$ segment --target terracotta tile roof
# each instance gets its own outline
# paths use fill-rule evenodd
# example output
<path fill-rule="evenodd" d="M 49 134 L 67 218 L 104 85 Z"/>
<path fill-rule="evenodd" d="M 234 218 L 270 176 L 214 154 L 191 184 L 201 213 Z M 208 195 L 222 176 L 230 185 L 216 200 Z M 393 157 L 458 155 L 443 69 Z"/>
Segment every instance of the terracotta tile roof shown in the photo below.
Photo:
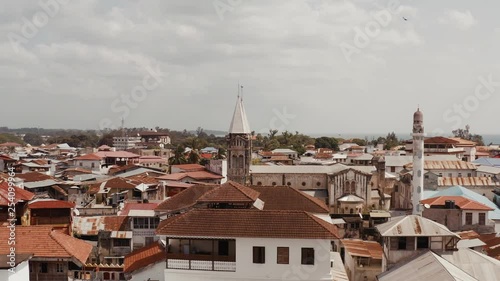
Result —
<path fill-rule="evenodd" d="M 8 194 L 9 192 L 9 186 L 7 181 L 1 180 L 0 181 L 0 206 L 7 206 L 11 202 L 9 198 L 10 198 Z M 27 201 L 32 200 L 35 195 L 32 193 L 26 190 L 13 186 L 15 195 L 15 200 L 14 202 L 16 203 L 20 201 Z"/>
<path fill-rule="evenodd" d="M 75 203 L 70 202 L 66 201 L 50 199 L 40 199 L 29 203 L 28 206 L 29 209 L 71 209 L 75 207 Z"/>
<path fill-rule="evenodd" d="M 197 199 L 199 198 L 207 192 L 216 188 L 218 186 L 212 185 L 205 185 L 197 184 L 186 189 L 180 192 L 171 198 L 167 199 L 158 205 L 155 211 L 160 211 L 173 212 L 181 210 L 192 207 L 197 203 Z"/>
<path fill-rule="evenodd" d="M 333 158 L 333 154 L 331 153 L 318 153 L 314 155 L 314 158 L 317 159 L 328 159 Z"/>
<path fill-rule="evenodd" d="M 16 160 L 12 158 L 7 155 L 5 155 L 1 154 L 0 156 L 0 160 L 1 159 L 5 161 L 16 161 Z"/>
<path fill-rule="evenodd" d="M 440 186 L 454 186 L 458 185 L 463 186 L 500 186 L 500 183 L 496 182 L 490 177 L 439 177 L 437 181 L 437 185 Z"/>
<path fill-rule="evenodd" d="M 159 180 L 163 180 L 178 181 L 188 176 L 187 175 L 186 173 L 173 173 L 171 174 L 164 175 L 156 178 Z"/>
<path fill-rule="evenodd" d="M 269 151 L 260 151 L 258 154 L 262 156 L 267 156 L 269 157 L 273 155 L 273 152 Z"/>
<path fill-rule="evenodd" d="M 157 179 L 162 180 L 171 180 L 175 181 L 176 180 L 178 181 L 183 179 L 187 177 L 191 178 L 195 180 L 205 180 L 218 179 L 222 179 L 223 177 L 219 175 L 206 171 L 196 171 L 192 172 L 186 172 L 174 173 L 165 175 L 158 177 L 157 178 Z"/>
<path fill-rule="evenodd" d="M 201 171 L 205 170 L 205 167 L 201 165 L 197 164 L 181 164 L 177 165 L 172 165 L 171 167 L 173 168 L 180 169 L 186 172 L 191 171 Z"/>
<path fill-rule="evenodd" d="M 357 239 L 343 239 L 341 241 L 345 248 L 345 249 L 351 256 L 366 257 L 374 259 L 382 259 L 382 253 L 383 255 L 382 246 L 378 242 L 372 241 L 365 241 Z"/>
<path fill-rule="evenodd" d="M 92 245 L 89 244 L 82 240 L 74 238 L 58 231 L 54 230 L 53 226 L 47 225 L 39 225 L 35 226 L 16 226 L 16 252 L 21 253 L 32 253 L 34 258 L 72 258 L 76 263 L 85 264 L 92 250 Z M 6 227 L 0 227 L 0 239 L 3 241 L 7 241 L 11 231 Z M 8 254 L 10 250 L 8 243 L 0 243 L 0 255 Z"/>
<path fill-rule="evenodd" d="M 194 172 L 187 172 L 188 177 L 192 178 L 196 180 L 219 179 L 221 179 L 224 178 L 220 175 L 215 174 L 207 171 L 196 171 Z"/>
<path fill-rule="evenodd" d="M 147 184 L 156 185 L 160 182 L 155 177 L 147 175 L 146 173 L 136 175 L 125 178 L 135 182 Z"/>
<path fill-rule="evenodd" d="M 272 157 L 271 155 L 270 161 L 290 161 L 293 160 L 289 157 L 285 155 L 273 155 Z"/>
<path fill-rule="evenodd" d="M 337 228 L 333 225 L 306 212 L 296 211 L 266 211 L 242 209 L 194 209 L 183 214 L 166 219 L 162 221 L 156 231 L 157 235 L 165 235 L 169 237 L 214 237 L 237 238 L 245 237 L 248 238 L 280 238 L 303 239 L 327 239 L 329 240 L 338 239 L 338 235 Z"/>
<path fill-rule="evenodd" d="M 87 154 L 73 158 L 76 160 L 85 160 L 98 161 L 102 160 L 102 157 L 95 154 Z"/>
<path fill-rule="evenodd" d="M 200 156 L 202 159 L 211 159 L 215 156 L 211 153 L 201 153 Z"/>
<path fill-rule="evenodd" d="M 125 216 L 105 216 L 104 219 L 104 230 L 107 231 L 126 231 L 130 230 L 129 223 L 129 217 Z"/>
<path fill-rule="evenodd" d="M 329 209 L 324 201 L 304 193 L 295 188 L 282 186 L 264 187 L 266 186 L 252 186 L 250 187 L 260 193 L 259 197 L 264 203 L 264 210 L 289 210 L 304 211 L 312 213 L 329 213 Z"/>
<path fill-rule="evenodd" d="M 14 142 L 4 142 L 6 143 L 2 143 L 1 142 L 0 147 L 19 147 L 22 145 Z"/>
<path fill-rule="evenodd" d="M 473 141 L 467 140 L 461 138 L 457 138 L 453 137 L 454 138 L 449 138 L 458 142 L 457 145 L 458 146 L 476 146 L 477 143 Z"/>
<path fill-rule="evenodd" d="M 259 196 L 259 192 L 255 191 L 255 190 L 232 181 L 228 181 L 220 186 L 206 193 L 197 200 L 198 203 L 253 203 Z"/>
<path fill-rule="evenodd" d="M 136 203 L 129 202 L 125 203 L 124 207 L 120 214 L 122 216 L 128 216 L 130 211 L 133 210 L 155 210 L 158 205 L 158 203 Z"/>
<path fill-rule="evenodd" d="M 149 265 L 159 262 L 164 262 L 166 259 L 166 253 L 165 249 L 161 243 L 157 242 L 134 251 L 124 257 L 124 272 L 129 273 L 127 272 L 132 272 L 143 268 Z"/>
<path fill-rule="evenodd" d="M 70 168 L 63 171 L 64 174 L 70 173 L 83 174 L 92 174 L 92 171 L 86 169 L 75 167 L 77 168 Z"/>
<path fill-rule="evenodd" d="M 433 137 L 425 139 L 424 142 L 426 144 L 457 144 L 460 142 L 452 138 L 441 137 L 439 136 L 437 137 Z"/>
<path fill-rule="evenodd" d="M 100 183 L 98 183 L 91 185 L 87 193 L 92 194 L 94 194 L 98 192 L 101 188 L 118 189 L 130 190 L 135 188 L 135 187 L 139 184 L 131 180 L 119 177 L 116 177 Z"/>
<path fill-rule="evenodd" d="M 486 251 L 487 255 L 498 260 L 500 260 L 500 236 L 497 235 L 499 234 L 493 233 L 491 234 L 481 234 L 479 238 L 482 241 L 486 244 L 483 248 Z"/>
<path fill-rule="evenodd" d="M 445 201 L 450 200 L 455 201 L 455 205 L 461 209 L 464 210 L 481 210 L 490 211 L 494 210 L 494 209 L 483 204 L 468 198 L 461 196 L 438 196 L 440 197 L 436 197 L 427 199 L 421 201 L 422 204 L 428 204 L 431 206 L 445 206 Z"/>
<path fill-rule="evenodd" d="M 99 151 L 94 154 L 102 158 L 110 157 L 111 158 L 138 158 L 141 156 L 130 152 L 124 151 Z"/>
<path fill-rule="evenodd" d="M 48 180 L 55 180 L 55 178 L 51 176 L 37 172 L 27 172 L 29 173 L 17 174 L 16 173 L 16 177 L 24 180 L 24 182 L 34 182 Z"/>

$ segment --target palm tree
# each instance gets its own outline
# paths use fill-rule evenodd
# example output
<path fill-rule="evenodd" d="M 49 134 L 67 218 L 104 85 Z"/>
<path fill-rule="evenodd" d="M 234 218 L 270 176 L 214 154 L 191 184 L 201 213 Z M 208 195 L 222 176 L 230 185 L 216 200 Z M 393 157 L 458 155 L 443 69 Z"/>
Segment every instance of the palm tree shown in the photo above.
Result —
<path fill-rule="evenodd" d="M 175 149 L 174 156 L 170 157 L 169 160 L 169 165 L 174 165 L 185 164 L 187 161 L 185 157 L 184 156 L 184 148 L 180 145 Z"/>
<path fill-rule="evenodd" d="M 189 153 L 188 159 L 188 163 L 193 164 L 198 164 L 200 161 L 200 157 L 198 153 L 193 150 Z"/>

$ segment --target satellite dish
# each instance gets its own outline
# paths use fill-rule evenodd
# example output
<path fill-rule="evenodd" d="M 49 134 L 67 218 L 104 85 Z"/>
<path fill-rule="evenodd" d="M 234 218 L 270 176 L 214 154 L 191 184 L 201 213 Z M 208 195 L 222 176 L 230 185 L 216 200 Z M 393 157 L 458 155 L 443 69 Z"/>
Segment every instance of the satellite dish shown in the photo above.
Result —
<path fill-rule="evenodd" d="M 424 204 L 424 208 L 429 209 L 431 206 L 428 204 Z"/>

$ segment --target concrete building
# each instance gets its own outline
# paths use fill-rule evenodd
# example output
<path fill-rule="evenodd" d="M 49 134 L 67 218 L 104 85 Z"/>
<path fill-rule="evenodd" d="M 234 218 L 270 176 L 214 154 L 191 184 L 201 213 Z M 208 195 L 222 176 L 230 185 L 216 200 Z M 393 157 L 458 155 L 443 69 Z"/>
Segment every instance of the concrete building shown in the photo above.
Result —
<path fill-rule="evenodd" d="M 313 281 L 332 280 L 331 259 L 331 241 L 339 238 L 333 225 L 305 212 L 299 211 L 274 211 L 221 209 L 217 210 L 194 209 L 183 214 L 162 221 L 156 233 L 167 239 L 168 248 L 165 273 L 165 280 L 191 281 L 230 280 L 292 280 L 296 279 Z"/>
<path fill-rule="evenodd" d="M 413 117 L 413 165 L 412 169 L 413 173 L 412 186 L 412 215 L 421 215 L 423 210 L 422 205 L 421 207 L 420 202 L 423 198 L 424 178 L 424 138 L 425 136 L 423 122 L 423 114 L 418 108 Z"/>
<path fill-rule="evenodd" d="M 388 222 L 375 226 L 382 237 L 383 254 L 382 267 L 382 271 L 389 270 L 398 263 L 415 257 L 427 250 L 443 251 L 456 249 L 460 236 L 450 231 L 447 227 L 419 215 L 410 215 L 393 218 Z"/>
<path fill-rule="evenodd" d="M 343 239 L 340 243 L 344 246 L 345 254 L 344 258 L 346 271 L 349 277 L 349 280 L 357 280 L 376 281 L 376 276 L 382 272 L 382 253 L 383 253 L 381 245 L 377 242 L 373 241 L 366 241 L 355 239 Z"/>

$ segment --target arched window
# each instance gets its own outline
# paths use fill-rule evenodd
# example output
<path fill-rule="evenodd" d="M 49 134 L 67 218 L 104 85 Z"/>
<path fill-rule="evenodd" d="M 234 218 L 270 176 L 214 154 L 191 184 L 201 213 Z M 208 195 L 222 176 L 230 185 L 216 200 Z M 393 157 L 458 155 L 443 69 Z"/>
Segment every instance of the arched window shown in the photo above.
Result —
<path fill-rule="evenodd" d="M 351 189 L 350 193 L 352 194 L 356 194 L 356 183 L 357 182 L 353 181 L 351 183 Z"/>
<path fill-rule="evenodd" d="M 350 208 L 350 214 L 353 214 L 354 212 L 353 208 Z"/>

